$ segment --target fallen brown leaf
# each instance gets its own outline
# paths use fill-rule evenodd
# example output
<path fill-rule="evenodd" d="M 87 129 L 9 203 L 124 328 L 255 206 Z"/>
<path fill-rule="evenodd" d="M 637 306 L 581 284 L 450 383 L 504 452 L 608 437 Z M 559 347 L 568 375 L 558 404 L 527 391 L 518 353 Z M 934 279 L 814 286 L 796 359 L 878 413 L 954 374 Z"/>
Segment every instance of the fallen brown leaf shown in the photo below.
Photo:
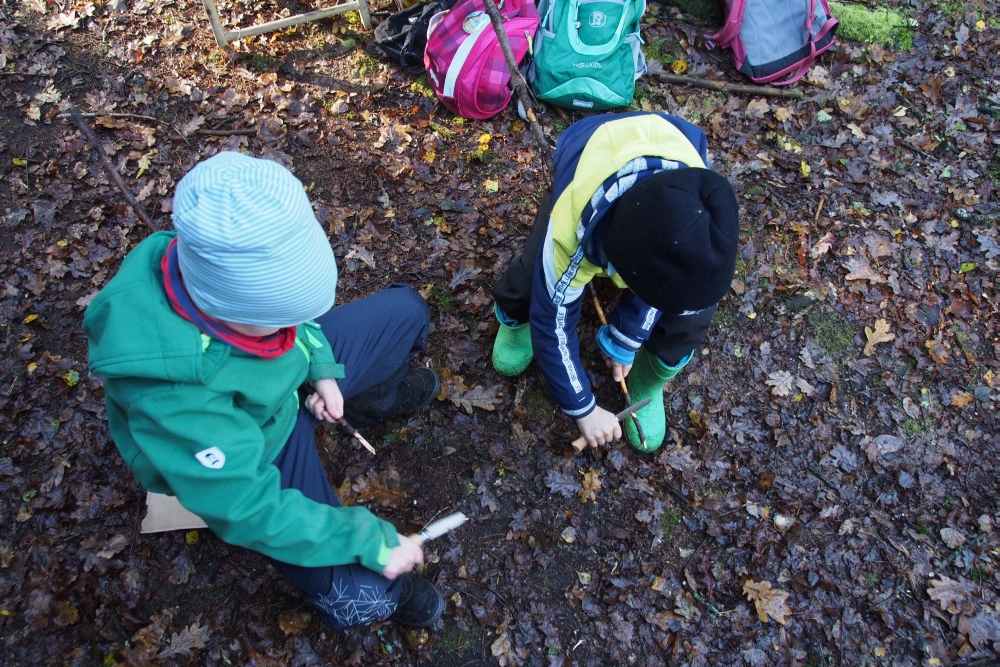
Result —
<path fill-rule="evenodd" d="M 773 589 L 770 581 L 755 582 L 751 579 L 746 581 L 743 588 L 743 593 L 755 604 L 759 619 L 766 624 L 769 617 L 778 623 L 784 625 L 791 611 L 786 604 L 789 593 L 779 589 Z"/>
<path fill-rule="evenodd" d="M 895 339 L 895 334 L 890 333 L 890 328 L 888 322 L 884 319 L 877 319 L 874 330 L 866 326 L 864 329 L 867 341 L 864 351 L 865 356 L 872 356 L 875 352 L 875 346 L 880 343 L 891 341 Z"/>

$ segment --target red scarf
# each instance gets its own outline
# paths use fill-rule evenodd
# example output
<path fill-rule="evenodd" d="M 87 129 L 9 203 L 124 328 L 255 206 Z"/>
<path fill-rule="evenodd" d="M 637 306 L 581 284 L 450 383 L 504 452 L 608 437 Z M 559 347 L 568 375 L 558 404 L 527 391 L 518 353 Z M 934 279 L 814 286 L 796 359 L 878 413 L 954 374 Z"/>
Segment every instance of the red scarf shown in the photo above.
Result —
<path fill-rule="evenodd" d="M 164 277 L 164 287 L 171 305 L 177 314 L 197 326 L 200 331 L 214 339 L 264 359 L 275 359 L 287 352 L 295 345 L 296 335 L 296 327 L 287 327 L 267 336 L 252 336 L 240 333 L 209 317 L 196 306 L 185 288 L 179 269 L 176 244 L 178 240 L 174 239 L 170 244 L 161 262 L 161 267 Z"/>

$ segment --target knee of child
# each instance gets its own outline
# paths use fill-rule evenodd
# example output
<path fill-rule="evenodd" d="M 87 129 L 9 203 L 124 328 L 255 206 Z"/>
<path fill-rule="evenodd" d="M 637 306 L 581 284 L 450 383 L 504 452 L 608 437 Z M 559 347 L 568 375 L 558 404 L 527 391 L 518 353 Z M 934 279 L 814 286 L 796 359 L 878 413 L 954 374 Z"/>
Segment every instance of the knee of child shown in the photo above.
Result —
<path fill-rule="evenodd" d="M 426 301 L 415 289 L 408 285 L 400 283 L 393 283 L 388 288 L 393 289 L 396 302 L 396 308 L 401 318 L 418 322 L 422 324 L 428 322 L 430 318 L 430 314 L 429 307 Z"/>

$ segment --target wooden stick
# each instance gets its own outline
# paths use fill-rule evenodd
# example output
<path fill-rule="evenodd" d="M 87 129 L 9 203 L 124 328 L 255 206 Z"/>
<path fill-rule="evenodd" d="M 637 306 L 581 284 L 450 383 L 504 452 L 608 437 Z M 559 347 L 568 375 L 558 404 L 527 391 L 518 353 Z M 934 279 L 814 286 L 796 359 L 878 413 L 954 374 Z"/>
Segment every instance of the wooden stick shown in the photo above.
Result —
<path fill-rule="evenodd" d="M 147 115 L 128 113 L 79 113 L 80 118 L 96 118 L 100 117 L 123 118 L 129 118 L 145 120 L 157 123 L 164 123 L 160 119 Z M 64 113 L 55 115 L 55 118 L 71 118 L 73 113 Z"/>
<path fill-rule="evenodd" d="M 660 81 L 674 83 L 691 85 L 697 87 L 723 92 L 795 99 L 803 99 L 805 95 L 802 91 L 741 84 L 734 84 L 676 75 L 661 71 L 658 75 Z"/>
<path fill-rule="evenodd" d="M 157 229 L 145 211 L 135 198 L 124 182 L 121 176 L 111 163 L 103 146 L 92 129 L 86 122 L 76 108 L 71 108 L 70 112 L 72 119 L 86 138 L 91 147 L 96 151 L 105 170 L 115 183 L 140 220 L 153 230 Z"/>
<path fill-rule="evenodd" d="M 355 438 L 373 455 L 377 453 L 371 444 L 363 437 L 358 432 L 352 425 L 343 418 L 339 418 L 336 422 L 338 426 L 339 426 L 348 433 Z"/>
<path fill-rule="evenodd" d="M 493 0 L 484 0 L 485 11 L 489 16 L 505 59 L 517 95 L 521 102 L 535 138 L 545 158 L 545 165 L 550 175 L 555 172 L 550 148 L 541 127 L 538 122 L 528 89 L 527 84 L 519 69 L 507 36 L 502 24 L 504 19 Z"/>
<path fill-rule="evenodd" d="M 600 321 L 603 326 L 608 324 L 602 307 L 592 281 L 586 285 L 591 296 Z M 636 428 L 638 436 L 642 445 L 645 446 L 646 441 L 642 427 L 636 415 L 630 415 Z M 632 401 L 624 378 L 618 381 L 628 406 L 632 406 Z M 574 448 L 577 443 L 574 442 Z M 583 451 L 579 449 L 576 451 Z"/>

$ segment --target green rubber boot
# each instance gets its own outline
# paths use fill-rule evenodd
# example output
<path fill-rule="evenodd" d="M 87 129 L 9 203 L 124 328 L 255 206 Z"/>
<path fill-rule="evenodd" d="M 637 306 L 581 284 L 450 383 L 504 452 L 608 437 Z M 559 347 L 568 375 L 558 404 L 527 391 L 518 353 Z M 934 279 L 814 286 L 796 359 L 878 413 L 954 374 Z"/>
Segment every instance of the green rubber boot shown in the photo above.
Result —
<path fill-rule="evenodd" d="M 520 374 L 526 369 L 533 359 L 533 353 L 529 323 L 520 324 L 512 326 L 501 321 L 492 353 L 492 362 L 496 371 L 503 375 L 512 377 Z"/>
<path fill-rule="evenodd" d="M 668 366 L 643 346 L 636 355 L 634 364 L 626 380 L 632 402 L 637 403 L 648 397 L 651 402 L 636 413 L 645 435 L 645 444 L 640 440 L 632 418 L 624 420 L 625 434 L 631 446 L 640 452 L 653 452 L 661 446 L 666 434 L 666 422 L 663 392 L 666 383 L 677 375 L 690 359 L 690 354 L 676 366 Z"/>

